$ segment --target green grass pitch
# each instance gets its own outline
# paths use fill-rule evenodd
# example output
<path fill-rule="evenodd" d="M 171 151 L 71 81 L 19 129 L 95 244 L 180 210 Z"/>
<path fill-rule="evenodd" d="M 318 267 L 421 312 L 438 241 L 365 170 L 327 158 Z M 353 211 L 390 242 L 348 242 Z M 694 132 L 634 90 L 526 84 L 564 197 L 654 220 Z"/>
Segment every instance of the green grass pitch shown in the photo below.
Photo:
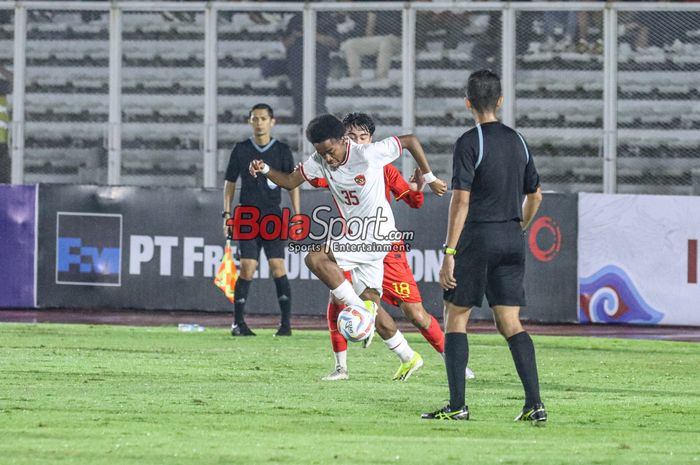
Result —
<path fill-rule="evenodd" d="M 208 328 L 204 333 L 179 333 L 175 327 L 139 328 L 107 326 L 0 324 L 0 464 L 421 464 L 700 464 L 700 345 L 689 343 L 567 337 L 535 337 L 543 398 L 549 413 L 549 424 L 540 428 L 512 421 L 522 405 L 522 391 L 505 342 L 496 335 L 470 335 L 470 364 L 478 378 L 468 384 L 468 399 L 473 419 L 467 422 L 427 421 L 418 418 L 421 412 L 441 407 L 448 397 L 442 359 L 415 332 L 408 335 L 410 343 L 425 356 L 425 367 L 405 383 L 390 381 L 399 361 L 377 340 L 367 351 L 354 344 L 349 350 L 350 381 L 331 383 L 319 380 L 334 367 L 328 337 L 325 331 L 296 331 L 292 338 L 273 338 L 270 330 L 261 330 L 255 338 L 231 338 L 224 328 Z"/>

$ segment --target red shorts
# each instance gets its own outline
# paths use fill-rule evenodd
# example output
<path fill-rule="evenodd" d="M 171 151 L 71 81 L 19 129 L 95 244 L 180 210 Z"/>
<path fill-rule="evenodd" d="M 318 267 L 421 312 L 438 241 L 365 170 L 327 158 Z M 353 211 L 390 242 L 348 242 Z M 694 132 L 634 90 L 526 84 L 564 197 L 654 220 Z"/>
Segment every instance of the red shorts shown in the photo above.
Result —
<path fill-rule="evenodd" d="M 389 252 L 384 260 L 383 293 L 382 300 L 390 305 L 398 306 L 400 302 L 415 303 L 421 303 L 422 299 L 410 267 L 407 260 L 405 252 Z"/>

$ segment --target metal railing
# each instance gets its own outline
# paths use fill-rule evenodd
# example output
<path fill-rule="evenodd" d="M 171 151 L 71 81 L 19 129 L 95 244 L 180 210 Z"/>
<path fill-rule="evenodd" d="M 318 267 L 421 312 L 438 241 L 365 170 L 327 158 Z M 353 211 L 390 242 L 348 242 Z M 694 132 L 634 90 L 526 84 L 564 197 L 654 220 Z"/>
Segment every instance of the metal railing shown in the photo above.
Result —
<path fill-rule="evenodd" d="M 523 134 L 531 146 L 546 190 L 700 194 L 700 5 L 690 3 L 610 2 L 515 2 L 511 3 L 445 2 L 281 3 L 269 2 L 14 2 L 0 3 L 4 24 L 0 24 L 0 66 L 12 68 L 11 111 L 12 182 L 72 182 L 110 184 L 219 186 L 231 145 L 249 136 L 246 111 L 253 103 L 268 102 L 277 110 L 276 136 L 290 144 L 298 160 L 313 149 L 304 141 L 302 127 L 319 112 L 368 111 L 377 121 L 377 138 L 399 132 L 414 132 L 421 138 L 438 174 L 451 177 L 451 145 L 473 122 L 462 102 L 468 72 L 486 66 L 501 72 L 505 103 L 500 118 Z M 298 25 L 302 44 L 285 41 Z M 366 35 L 370 12 L 377 22 L 372 34 Z M 404 157 L 399 166 L 406 175 L 413 165 Z"/>

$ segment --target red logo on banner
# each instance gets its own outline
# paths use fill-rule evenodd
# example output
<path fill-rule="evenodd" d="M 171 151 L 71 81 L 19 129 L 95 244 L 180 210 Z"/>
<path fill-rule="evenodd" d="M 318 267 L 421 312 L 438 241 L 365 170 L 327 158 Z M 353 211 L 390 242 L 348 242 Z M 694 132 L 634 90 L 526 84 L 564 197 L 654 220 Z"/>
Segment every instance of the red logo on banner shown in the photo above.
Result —
<path fill-rule="evenodd" d="M 698 241 L 695 239 L 688 239 L 688 284 L 698 284 Z"/>
<path fill-rule="evenodd" d="M 537 219 L 531 226 L 528 241 L 529 247 L 534 257 L 539 261 L 544 262 L 548 262 L 554 259 L 558 253 L 561 246 L 561 232 L 557 223 L 550 216 L 544 216 Z M 540 247 L 540 243 L 551 244 L 546 248 Z"/>

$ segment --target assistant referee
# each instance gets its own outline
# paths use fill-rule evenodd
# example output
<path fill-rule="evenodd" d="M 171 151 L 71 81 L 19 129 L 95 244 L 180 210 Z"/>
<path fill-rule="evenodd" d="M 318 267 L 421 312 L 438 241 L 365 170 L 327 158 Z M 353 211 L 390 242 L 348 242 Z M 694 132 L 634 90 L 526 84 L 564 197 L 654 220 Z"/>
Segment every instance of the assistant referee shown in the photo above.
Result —
<path fill-rule="evenodd" d="M 469 75 L 465 104 L 474 116 L 476 127 L 463 134 L 456 142 L 453 163 L 452 193 L 440 283 L 445 291 L 445 358 L 451 403 L 437 411 L 423 414 L 422 418 L 465 420 L 469 419 L 469 410 L 465 403 L 465 371 L 469 354 L 466 330 L 471 308 L 481 305 L 485 295 L 492 309 L 497 329 L 507 341 L 519 376 L 525 391 L 524 407 L 515 419 L 540 423 L 546 421 L 547 414 L 540 398 L 538 375 L 533 342 L 522 326 L 519 317 L 520 307 L 526 304 L 523 283 L 525 267 L 525 246 L 524 231 L 536 213 L 542 200 L 539 177 L 527 144 L 519 133 L 498 121 L 496 113 L 503 101 L 499 76 L 488 70 L 481 70 Z"/>
<path fill-rule="evenodd" d="M 225 176 L 223 202 L 224 234 L 229 235 L 227 220 L 233 216 L 231 208 L 235 192 L 237 178 L 241 178 L 240 206 L 255 207 L 260 214 L 260 218 L 269 215 L 282 217 L 280 188 L 262 176 L 255 178 L 247 171 L 251 160 L 263 159 L 269 166 L 286 173 L 294 172 L 294 161 L 289 146 L 271 137 L 271 131 L 275 121 L 273 109 L 268 104 L 260 103 L 253 106 L 249 112 L 248 121 L 253 131 L 253 136 L 236 144 L 231 153 Z M 276 336 L 291 336 L 291 291 L 284 262 L 285 252 L 285 241 L 281 239 L 266 240 L 259 236 L 252 239 L 239 241 L 240 267 L 240 274 L 235 286 L 234 319 L 231 330 L 232 336 L 256 336 L 245 323 L 244 312 L 252 279 L 257 268 L 261 248 L 264 248 L 270 270 L 274 279 L 281 316 L 281 321 Z M 298 189 L 288 191 L 295 215 L 300 213 L 300 197 Z"/>

